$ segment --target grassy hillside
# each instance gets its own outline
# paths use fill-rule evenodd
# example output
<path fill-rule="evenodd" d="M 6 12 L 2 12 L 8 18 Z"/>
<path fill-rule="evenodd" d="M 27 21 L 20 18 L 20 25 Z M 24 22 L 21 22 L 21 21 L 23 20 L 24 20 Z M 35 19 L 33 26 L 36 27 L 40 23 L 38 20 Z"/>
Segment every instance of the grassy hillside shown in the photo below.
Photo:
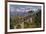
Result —
<path fill-rule="evenodd" d="M 14 29 L 17 28 L 15 29 L 27 28 L 37 28 L 41 27 L 41 10 L 40 10 L 36 13 L 34 13 L 30 11 L 30 12 L 27 13 L 30 15 L 26 16 L 12 16 L 12 19 L 10 16 L 10 29 Z M 32 18 L 32 23 L 30 19 L 30 18 Z M 33 15 L 30 14 L 33 13 Z"/>

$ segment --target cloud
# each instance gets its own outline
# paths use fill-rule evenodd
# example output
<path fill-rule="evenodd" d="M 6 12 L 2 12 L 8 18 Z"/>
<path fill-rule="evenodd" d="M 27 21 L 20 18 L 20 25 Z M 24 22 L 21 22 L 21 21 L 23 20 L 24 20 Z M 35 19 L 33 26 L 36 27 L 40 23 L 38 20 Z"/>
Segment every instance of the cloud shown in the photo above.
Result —
<path fill-rule="evenodd" d="M 31 10 L 35 11 L 39 8 L 41 7 L 37 6 L 28 6 L 16 5 L 17 6 L 14 5 L 9 8 L 11 8 L 11 12 L 17 11 L 18 12 L 27 12 Z"/>
<path fill-rule="evenodd" d="M 20 9 L 17 8 L 16 11 L 19 12 L 20 12 Z"/>
<path fill-rule="evenodd" d="M 10 8 L 11 12 L 15 11 L 14 7 L 12 7 Z"/>

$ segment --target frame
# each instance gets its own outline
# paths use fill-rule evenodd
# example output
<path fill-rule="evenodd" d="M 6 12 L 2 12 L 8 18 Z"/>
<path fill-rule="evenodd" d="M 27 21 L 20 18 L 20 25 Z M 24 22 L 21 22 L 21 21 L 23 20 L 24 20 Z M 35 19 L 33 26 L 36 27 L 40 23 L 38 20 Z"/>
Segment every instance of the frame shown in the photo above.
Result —
<path fill-rule="evenodd" d="M 6 1 L 6 3 L 5 3 L 5 33 L 24 33 L 24 32 L 40 32 L 40 31 L 44 31 L 45 26 L 44 25 L 45 25 L 45 4 L 43 2 L 9 1 L 8 2 Z M 11 15 L 12 14 L 12 11 L 14 15 L 12 15 L 12 18 L 13 18 L 13 16 L 16 16 L 16 12 L 18 16 L 13 19 L 12 19 L 14 21 L 14 19 L 16 20 L 15 18 L 17 18 L 18 17 L 18 20 L 17 21 L 19 23 L 18 25 L 19 25 L 19 27 L 17 26 L 17 29 L 15 25 L 17 24 L 14 23 L 15 28 L 14 27 L 13 28 L 10 28 L 11 26 L 10 26 L 11 24 L 10 23 L 12 22 L 10 21 Z M 21 23 L 24 22 L 24 24 L 21 24 L 21 28 L 19 24 Z M 37 19 L 36 19 L 38 17 L 39 19 L 38 20 L 40 20 L 40 22 L 39 21 L 37 21 Z M 36 19 L 36 23 L 34 19 Z M 26 25 L 24 25 L 25 23 L 27 23 Z M 16 9 L 16 7 L 19 7 Z M 28 22 L 31 22 L 28 24 Z M 40 11 L 40 13 L 38 13 Z M 24 14 L 26 14 L 26 16 Z M 37 22 L 38 24 L 36 24 Z M 29 13 L 29 14 L 26 13 Z M 35 18 L 34 18 L 35 15 Z M 32 19 L 33 16 L 33 19 Z M 25 7 L 23 8 L 23 7 Z M 24 10 L 22 11 L 22 10 Z M 28 11 L 30 11 L 28 12 Z M 36 14 L 34 15 L 34 14 Z M 20 20 L 20 19 L 22 19 Z M 22 22 L 21 21 L 22 20 Z M 12 24 L 13 25 L 13 23 Z M 33 25 L 33 24 L 35 24 Z M 22 27 L 22 26 L 24 26 Z M 33 14 L 33 15 L 32 14 Z M 28 16 L 27 15 L 28 15 Z M 31 16 L 30 15 L 31 15 Z M 19 16 L 19 17 L 18 17 Z M 27 17 L 26 16 L 27 16 Z M 20 17 L 20 18 L 19 17 Z M 33 21 L 34 21 L 34 22 Z M 19 23 L 20 22 L 20 23 Z M 27 24 L 28 24 L 28 25 Z M 29 25 L 30 24 L 30 25 Z M 29 26 L 28 26 L 29 25 Z M 28 26 L 28 27 L 27 27 Z M 32 26 L 32 27 L 31 27 Z"/>

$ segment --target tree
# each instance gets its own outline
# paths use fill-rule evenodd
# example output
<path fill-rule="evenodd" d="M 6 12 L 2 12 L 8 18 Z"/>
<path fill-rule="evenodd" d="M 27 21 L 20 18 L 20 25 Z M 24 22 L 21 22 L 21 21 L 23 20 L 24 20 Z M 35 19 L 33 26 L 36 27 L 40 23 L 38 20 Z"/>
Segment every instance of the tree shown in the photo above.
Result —
<path fill-rule="evenodd" d="M 34 11 L 32 10 L 30 11 L 28 11 L 28 16 L 32 17 L 31 16 L 33 15 Z"/>
<path fill-rule="evenodd" d="M 35 16 L 35 21 L 36 27 L 41 27 L 41 10 L 39 8 L 38 11 Z"/>
<path fill-rule="evenodd" d="M 14 29 L 13 23 L 11 17 L 10 20 L 10 29 Z"/>

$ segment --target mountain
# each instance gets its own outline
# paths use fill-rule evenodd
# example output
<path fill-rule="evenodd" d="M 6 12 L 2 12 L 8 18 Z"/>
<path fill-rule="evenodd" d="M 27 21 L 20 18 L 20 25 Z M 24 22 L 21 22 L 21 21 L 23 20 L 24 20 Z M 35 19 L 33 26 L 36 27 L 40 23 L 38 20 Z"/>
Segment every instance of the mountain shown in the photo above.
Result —
<path fill-rule="evenodd" d="M 34 11 L 22 12 L 18 12 L 16 11 L 10 12 L 10 16 L 27 16 L 28 14 L 33 15 L 34 13 L 34 15 L 40 11 L 38 10 L 39 11 Z"/>
<path fill-rule="evenodd" d="M 24 16 L 29 14 L 26 12 L 10 12 L 10 16 Z"/>

